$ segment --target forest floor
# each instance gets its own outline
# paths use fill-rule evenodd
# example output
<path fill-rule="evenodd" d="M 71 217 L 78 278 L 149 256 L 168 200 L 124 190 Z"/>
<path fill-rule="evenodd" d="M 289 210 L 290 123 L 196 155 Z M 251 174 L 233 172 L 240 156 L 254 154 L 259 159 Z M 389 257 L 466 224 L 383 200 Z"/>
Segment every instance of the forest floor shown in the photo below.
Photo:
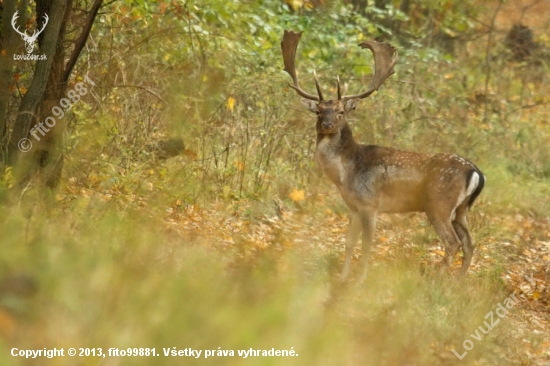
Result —
<path fill-rule="evenodd" d="M 521 297 L 520 303 L 503 319 L 514 329 L 511 334 L 513 347 L 505 346 L 498 350 L 511 364 L 550 365 L 550 218 L 530 217 L 519 214 L 511 215 L 491 215 L 478 212 L 474 206 L 471 216 L 471 229 L 476 240 L 476 250 L 468 276 L 476 276 L 486 273 L 496 273 L 503 282 L 507 292 Z M 169 230 L 222 252 L 230 252 L 237 247 L 239 262 L 253 263 L 259 252 L 272 249 L 281 253 L 290 248 L 309 248 L 304 252 L 313 251 L 326 253 L 332 278 L 337 278 L 343 259 L 345 236 L 348 224 L 346 212 L 324 202 L 327 197 L 329 202 L 336 197 L 317 196 L 313 198 L 320 208 L 302 206 L 303 192 L 295 192 L 290 196 L 295 200 L 286 205 L 279 200 L 268 203 L 261 209 L 244 205 L 237 208 L 220 204 L 205 208 L 190 206 L 183 210 L 169 208 L 166 220 Z M 430 266 L 435 267 L 444 255 L 443 246 L 424 216 L 420 214 L 383 216 L 379 217 L 373 250 L 371 255 L 372 271 L 381 263 L 388 263 L 402 257 L 417 263 L 419 272 Z M 540 345 L 534 346 L 525 338 L 526 334 L 540 335 L 545 341 Z M 359 264 L 361 246 L 358 242 L 353 258 L 355 269 Z M 258 221 L 250 218 L 256 212 L 275 211 L 273 215 L 265 214 Z M 460 255 L 456 256 L 453 271 L 457 272 L 460 265 Z"/>

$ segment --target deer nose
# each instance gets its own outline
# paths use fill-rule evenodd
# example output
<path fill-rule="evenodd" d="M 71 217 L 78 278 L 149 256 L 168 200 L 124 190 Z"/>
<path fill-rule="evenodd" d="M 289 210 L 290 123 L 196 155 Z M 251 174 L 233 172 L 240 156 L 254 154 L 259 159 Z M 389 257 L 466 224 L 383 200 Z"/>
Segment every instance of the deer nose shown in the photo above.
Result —
<path fill-rule="evenodd" d="M 328 129 L 332 127 L 332 122 L 329 120 L 325 120 L 321 122 L 321 127 L 324 129 Z"/>

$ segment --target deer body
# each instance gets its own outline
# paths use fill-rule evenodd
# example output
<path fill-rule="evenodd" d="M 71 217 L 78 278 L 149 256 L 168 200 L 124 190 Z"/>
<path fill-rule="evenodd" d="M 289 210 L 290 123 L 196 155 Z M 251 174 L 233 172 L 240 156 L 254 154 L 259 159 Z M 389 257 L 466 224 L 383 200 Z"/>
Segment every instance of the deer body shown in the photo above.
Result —
<path fill-rule="evenodd" d="M 360 100 L 368 96 L 380 86 L 392 73 L 397 56 L 392 59 L 395 49 L 389 45 L 376 42 L 366 42 L 360 45 L 372 50 L 375 57 L 375 73 L 373 83 L 367 92 L 342 98 L 338 79 L 338 100 L 324 100 L 318 82 L 314 77 L 319 97 L 306 93 L 299 86 L 295 71 L 294 61 L 296 49 L 301 34 L 286 31 L 282 44 L 285 69 L 293 79 L 294 85 L 290 85 L 303 97 L 302 102 L 307 109 L 317 114 L 317 129 L 316 159 L 322 169 L 339 190 L 344 201 L 350 210 L 350 223 L 346 239 L 346 253 L 341 277 L 344 281 L 349 275 L 352 252 L 361 232 L 363 249 L 361 281 L 366 276 L 368 256 L 379 213 L 425 212 L 445 246 L 445 255 L 441 265 L 444 270 L 449 267 L 458 249 L 462 248 L 463 254 L 461 273 L 465 274 L 470 264 L 474 248 L 474 242 L 468 229 L 467 212 L 483 188 L 485 180 L 483 173 L 471 162 L 454 154 L 425 154 L 372 145 L 361 145 L 354 140 L 352 131 L 345 118 L 348 112 L 355 109 Z"/>
<path fill-rule="evenodd" d="M 371 145 L 361 145 L 353 142 L 343 145 L 338 137 L 329 137 L 325 136 L 318 137 L 316 156 L 319 164 L 330 180 L 336 185 L 349 208 L 356 211 L 360 206 L 369 205 L 376 207 L 378 212 L 385 213 L 425 212 L 431 201 L 442 199 L 445 194 L 455 194 L 446 189 L 440 193 L 437 189 L 443 181 L 447 189 L 449 185 L 458 184 L 470 184 L 464 179 L 460 179 L 457 174 L 464 170 L 476 169 L 474 165 L 463 158 L 450 154 L 424 154 L 399 150 L 394 148 Z M 472 193 L 471 188 L 457 198 L 457 203 Z"/>

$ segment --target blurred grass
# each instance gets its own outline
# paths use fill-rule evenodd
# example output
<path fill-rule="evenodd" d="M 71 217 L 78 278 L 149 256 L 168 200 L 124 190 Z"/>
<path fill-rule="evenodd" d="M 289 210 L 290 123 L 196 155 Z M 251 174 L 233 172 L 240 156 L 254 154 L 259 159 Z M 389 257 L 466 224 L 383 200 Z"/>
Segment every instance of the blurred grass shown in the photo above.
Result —
<path fill-rule="evenodd" d="M 501 280 L 490 274 L 470 277 L 465 281 L 419 273 L 417 266 L 402 258 L 394 262 L 377 265 L 365 284 L 343 287 L 336 283 L 327 285 L 324 254 L 313 248 L 295 248 L 275 253 L 267 249 L 259 253 L 255 265 L 228 266 L 227 258 L 198 239 L 191 242 L 165 231 L 160 221 L 133 213 L 122 214 L 117 211 L 98 212 L 101 208 L 90 204 L 81 217 L 56 212 L 47 219 L 35 208 L 31 219 L 24 219 L 22 212 L 2 212 L 2 231 L 11 235 L 2 235 L 0 262 L 8 265 L 6 272 L 22 273 L 37 281 L 39 293 L 24 305 L 10 310 L 17 312 L 13 329 L 2 327 L 3 336 L 9 339 L 0 355 L 1 364 L 74 365 L 74 359 L 41 359 L 24 362 L 9 356 L 9 348 L 98 347 L 104 348 L 156 347 L 159 354 L 163 347 L 206 349 L 294 349 L 300 356 L 293 358 L 250 358 L 230 357 L 194 360 L 186 358 L 185 364 L 231 365 L 236 364 L 272 365 L 337 364 L 389 365 L 394 364 L 455 364 L 450 348 L 460 348 L 463 340 L 482 323 L 484 315 L 506 297 Z M 491 360 L 492 346 L 506 342 L 507 325 L 501 324 L 460 363 L 471 364 L 482 355 Z M 114 363 L 122 365 L 152 364 L 151 360 L 144 358 L 120 358 Z M 181 364 L 182 360 L 161 357 L 154 364 Z M 82 364 L 96 364 L 97 359 L 78 359 Z M 303 257 L 318 264 L 304 266 Z"/>

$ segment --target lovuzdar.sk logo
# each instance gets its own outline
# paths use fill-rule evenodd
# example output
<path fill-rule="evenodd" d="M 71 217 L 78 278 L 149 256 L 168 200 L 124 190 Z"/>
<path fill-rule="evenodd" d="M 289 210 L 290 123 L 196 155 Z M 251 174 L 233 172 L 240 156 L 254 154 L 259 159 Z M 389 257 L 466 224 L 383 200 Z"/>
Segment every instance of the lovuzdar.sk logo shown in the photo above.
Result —
<path fill-rule="evenodd" d="M 18 17 L 18 11 L 16 11 L 12 18 L 12 22 L 11 23 L 13 28 L 17 33 L 21 35 L 25 43 L 25 46 L 27 53 L 26 55 L 14 55 L 14 60 L 44 60 L 47 58 L 45 54 L 40 55 L 36 55 L 32 54 L 38 37 L 44 30 L 49 20 L 47 14 L 44 14 L 44 19 L 41 30 L 34 30 L 33 34 L 29 36 L 26 30 L 22 33 L 16 23 Z"/>

